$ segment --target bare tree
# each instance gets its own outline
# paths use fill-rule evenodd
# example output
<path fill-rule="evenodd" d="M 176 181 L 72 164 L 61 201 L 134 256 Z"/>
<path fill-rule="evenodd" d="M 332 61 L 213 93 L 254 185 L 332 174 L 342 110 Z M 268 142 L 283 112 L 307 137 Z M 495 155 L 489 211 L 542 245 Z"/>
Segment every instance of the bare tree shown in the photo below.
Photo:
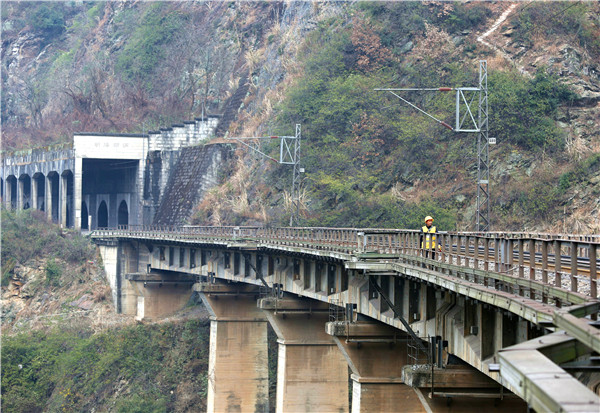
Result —
<path fill-rule="evenodd" d="M 32 79 L 26 79 L 24 85 L 21 96 L 24 101 L 29 113 L 29 116 L 36 128 L 41 128 L 43 124 L 43 119 L 42 112 L 48 101 L 48 94 L 46 89 L 42 87 L 39 83 Z"/>

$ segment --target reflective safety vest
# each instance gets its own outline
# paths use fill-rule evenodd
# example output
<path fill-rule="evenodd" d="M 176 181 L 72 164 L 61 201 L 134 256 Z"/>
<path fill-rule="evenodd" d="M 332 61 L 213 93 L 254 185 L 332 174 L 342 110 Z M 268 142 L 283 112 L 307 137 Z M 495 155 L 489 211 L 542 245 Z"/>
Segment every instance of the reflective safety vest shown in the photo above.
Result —
<path fill-rule="evenodd" d="M 422 231 L 424 234 L 424 239 L 421 245 L 421 248 L 430 249 L 435 249 L 436 245 L 436 227 L 432 225 L 429 229 L 426 225 L 422 227 Z"/>

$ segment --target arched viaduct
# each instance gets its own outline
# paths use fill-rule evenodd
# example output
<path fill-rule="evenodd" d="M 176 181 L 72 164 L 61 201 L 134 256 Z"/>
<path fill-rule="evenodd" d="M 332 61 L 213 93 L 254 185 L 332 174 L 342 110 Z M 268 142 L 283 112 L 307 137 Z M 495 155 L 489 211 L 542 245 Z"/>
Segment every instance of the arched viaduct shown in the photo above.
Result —
<path fill-rule="evenodd" d="M 276 412 L 348 411 L 351 402 L 352 412 L 397 411 L 526 411 L 528 406 L 537 411 L 596 412 L 600 409 L 597 355 L 600 350 L 600 332 L 594 323 L 600 307 L 597 297 L 598 237 L 552 236 L 543 234 L 475 233 L 440 234 L 441 251 L 435 261 L 421 256 L 417 231 L 310 228 L 275 229 L 227 227 L 131 228 L 93 232 L 92 237 L 101 250 L 117 310 L 143 319 L 165 316 L 183 307 L 194 291 L 199 293 L 211 313 L 208 410 L 212 412 L 241 411 L 268 411 L 267 322 L 274 328 L 278 338 L 277 396 Z M 349 403 L 348 368 L 352 387 Z"/>
<path fill-rule="evenodd" d="M 211 116 L 143 134 L 119 134 L 75 133 L 72 143 L 9 153 L 3 151 L 0 175 L 0 195 L 6 208 L 15 210 L 32 209 L 44 211 L 48 219 L 63 226 L 85 230 L 131 225 L 151 224 L 157 209 L 165 192 L 168 181 L 182 148 L 201 143 L 212 137 L 219 120 L 219 116 Z"/>

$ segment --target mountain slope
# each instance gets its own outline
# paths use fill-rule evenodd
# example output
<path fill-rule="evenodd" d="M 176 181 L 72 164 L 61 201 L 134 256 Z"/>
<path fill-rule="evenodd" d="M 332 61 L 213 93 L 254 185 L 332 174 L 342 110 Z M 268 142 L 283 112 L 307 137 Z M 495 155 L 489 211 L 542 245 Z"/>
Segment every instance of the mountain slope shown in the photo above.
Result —
<path fill-rule="evenodd" d="M 599 104 L 600 5 L 593 3 L 515 3 L 373 2 L 165 3 L 128 2 L 122 3 L 3 3 L 3 87 L 2 122 L 4 147 L 21 147 L 68 139 L 75 130 L 135 132 L 159 127 L 207 113 L 224 113 L 224 105 L 248 73 L 248 91 L 241 98 L 241 108 L 225 132 L 239 136 L 290 134 L 295 123 L 303 124 L 302 162 L 305 168 L 302 198 L 305 225 L 416 227 L 424 214 L 435 214 L 442 229 L 472 229 L 474 220 L 476 164 L 475 136 L 451 133 L 391 95 L 373 91 L 382 87 L 476 86 L 479 59 L 488 61 L 490 101 L 490 135 L 499 142 L 491 151 L 492 228 L 501 229 L 599 231 L 598 155 L 600 151 Z M 198 206 L 196 222 L 285 224 L 289 205 L 290 171 L 284 166 L 266 165 L 254 154 L 240 149 L 237 170 L 228 182 Z M 403 96 L 449 124 L 453 118 L 453 95 L 409 93 Z"/>

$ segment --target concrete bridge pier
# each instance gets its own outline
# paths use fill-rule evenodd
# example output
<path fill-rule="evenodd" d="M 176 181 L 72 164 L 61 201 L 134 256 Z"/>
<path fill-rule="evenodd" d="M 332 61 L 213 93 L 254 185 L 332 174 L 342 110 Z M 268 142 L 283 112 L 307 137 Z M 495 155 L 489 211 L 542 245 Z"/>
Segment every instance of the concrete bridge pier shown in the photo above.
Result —
<path fill-rule="evenodd" d="M 328 304 L 316 301 L 285 298 L 264 298 L 259 301 L 259 307 L 264 310 L 271 325 L 277 334 L 279 343 L 278 360 L 276 412 L 347 412 L 349 408 L 348 391 L 348 365 L 331 336 L 325 333 L 325 325 L 328 320 Z"/>
<path fill-rule="evenodd" d="M 268 380 L 268 358 L 267 321 L 264 313 L 257 308 L 256 299 L 258 292 L 253 286 L 244 287 L 222 284 L 205 284 L 195 289 L 202 292 L 201 297 L 211 315 L 208 384 L 207 412 L 212 413 L 239 412 L 269 412 Z"/>
<path fill-rule="evenodd" d="M 407 341 L 409 336 L 401 331 L 380 323 L 365 321 L 359 321 L 355 323 L 333 322 L 327 323 L 326 331 L 333 337 L 351 369 L 352 389 L 352 413 L 373 412 L 426 412 L 419 395 L 412 387 L 402 383 L 402 369 L 407 363 Z"/>

